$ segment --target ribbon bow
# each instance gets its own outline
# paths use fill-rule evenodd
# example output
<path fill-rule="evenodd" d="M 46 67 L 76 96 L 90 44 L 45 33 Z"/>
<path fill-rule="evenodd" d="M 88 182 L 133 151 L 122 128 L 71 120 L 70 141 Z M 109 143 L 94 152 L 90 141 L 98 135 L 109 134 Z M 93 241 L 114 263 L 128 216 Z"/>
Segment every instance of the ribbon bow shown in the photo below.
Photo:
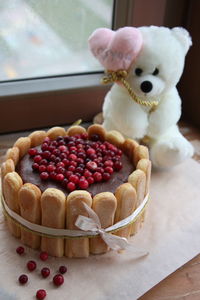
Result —
<path fill-rule="evenodd" d="M 101 224 L 98 216 L 86 203 L 82 202 L 84 207 L 88 213 L 89 217 L 84 217 L 86 216 L 79 215 L 75 223 L 75 225 L 79 228 L 84 231 L 92 231 L 98 233 L 104 241 L 112 250 L 116 250 L 116 251 L 125 249 L 127 248 L 129 244 L 126 238 L 117 236 L 110 233 L 107 233 L 101 226 Z"/>

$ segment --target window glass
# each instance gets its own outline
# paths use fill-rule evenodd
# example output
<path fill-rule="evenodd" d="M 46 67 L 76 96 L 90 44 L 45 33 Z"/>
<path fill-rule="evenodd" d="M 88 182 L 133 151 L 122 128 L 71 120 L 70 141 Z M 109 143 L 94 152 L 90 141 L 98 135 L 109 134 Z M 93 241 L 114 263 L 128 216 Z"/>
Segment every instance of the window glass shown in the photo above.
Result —
<path fill-rule="evenodd" d="M 113 0 L 100 0 L 96 1 L 92 0 L 0 0 L 0 81 L 16 79 L 40 77 L 53 75 L 82 73 L 101 70 L 102 68 L 89 52 L 87 40 L 90 34 L 98 27 L 112 27 Z"/>

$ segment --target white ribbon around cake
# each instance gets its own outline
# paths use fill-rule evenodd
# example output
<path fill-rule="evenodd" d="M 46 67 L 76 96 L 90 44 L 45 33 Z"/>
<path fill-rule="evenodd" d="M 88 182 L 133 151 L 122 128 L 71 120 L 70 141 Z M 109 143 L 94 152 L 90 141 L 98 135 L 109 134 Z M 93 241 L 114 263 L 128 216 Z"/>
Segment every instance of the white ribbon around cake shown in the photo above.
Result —
<path fill-rule="evenodd" d="M 94 237 L 100 235 L 104 241 L 111 249 L 116 251 L 126 249 L 129 245 L 127 238 L 114 235 L 110 232 L 116 231 L 122 228 L 127 226 L 135 221 L 147 204 L 149 197 L 148 193 L 142 202 L 132 214 L 122 220 L 118 222 L 113 225 L 106 228 L 102 228 L 98 215 L 89 207 L 86 203 L 82 202 L 84 207 L 88 213 L 88 217 L 80 215 L 77 218 L 75 225 L 82 230 L 58 229 L 52 228 L 32 223 L 28 221 L 10 209 L 2 196 L 2 200 L 3 208 L 8 216 L 9 216 L 20 225 L 34 232 L 35 234 L 52 236 L 50 237 L 55 238 L 73 238 L 90 237 Z"/>

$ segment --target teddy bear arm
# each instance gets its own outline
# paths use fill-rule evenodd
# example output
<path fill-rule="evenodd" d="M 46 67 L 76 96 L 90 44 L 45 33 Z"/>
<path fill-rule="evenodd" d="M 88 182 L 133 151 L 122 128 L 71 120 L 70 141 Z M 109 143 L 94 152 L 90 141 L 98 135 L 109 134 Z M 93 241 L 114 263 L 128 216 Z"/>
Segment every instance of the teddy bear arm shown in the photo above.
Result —
<path fill-rule="evenodd" d="M 148 116 L 146 112 L 141 108 L 141 106 L 131 100 L 130 97 L 126 91 L 118 86 L 119 85 L 114 85 L 110 91 L 106 95 L 103 106 L 103 116 L 104 120 L 103 125 L 106 130 L 117 130 L 124 135 L 134 139 L 138 139 L 143 138 L 147 134 L 148 122 Z"/>
<path fill-rule="evenodd" d="M 150 114 L 149 120 L 148 135 L 151 137 L 156 138 L 166 133 L 169 128 L 174 125 L 176 125 L 180 118 L 181 114 L 181 101 L 177 91 L 176 90 L 171 93 L 165 96 L 159 106 L 155 111 Z"/>

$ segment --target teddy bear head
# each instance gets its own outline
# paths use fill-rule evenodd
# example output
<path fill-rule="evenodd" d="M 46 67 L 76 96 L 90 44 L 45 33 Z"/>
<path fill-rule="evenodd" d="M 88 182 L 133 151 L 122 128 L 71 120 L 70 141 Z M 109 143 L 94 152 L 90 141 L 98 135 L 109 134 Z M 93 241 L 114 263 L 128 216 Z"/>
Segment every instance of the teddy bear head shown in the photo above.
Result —
<path fill-rule="evenodd" d="M 89 43 L 90 49 L 94 55 L 100 62 L 106 70 L 110 70 L 115 71 L 124 69 L 128 71 L 128 80 L 135 94 L 143 99 L 155 99 L 177 84 L 183 71 L 185 56 L 192 42 L 188 32 L 184 29 L 180 27 L 176 27 L 172 29 L 165 27 L 150 26 L 137 28 L 131 27 L 125 27 L 114 31 L 104 28 L 97 29 L 89 38 Z"/>
<path fill-rule="evenodd" d="M 157 97 L 177 84 L 183 71 L 185 56 L 191 44 L 191 38 L 186 30 L 178 27 L 171 29 L 164 27 L 149 26 L 151 27 L 140 27 L 139 29 L 142 35 L 143 44 L 140 52 L 130 67 L 129 78 L 132 88 L 136 94 L 142 98 L 148 97 L 152 98 Z"/>

